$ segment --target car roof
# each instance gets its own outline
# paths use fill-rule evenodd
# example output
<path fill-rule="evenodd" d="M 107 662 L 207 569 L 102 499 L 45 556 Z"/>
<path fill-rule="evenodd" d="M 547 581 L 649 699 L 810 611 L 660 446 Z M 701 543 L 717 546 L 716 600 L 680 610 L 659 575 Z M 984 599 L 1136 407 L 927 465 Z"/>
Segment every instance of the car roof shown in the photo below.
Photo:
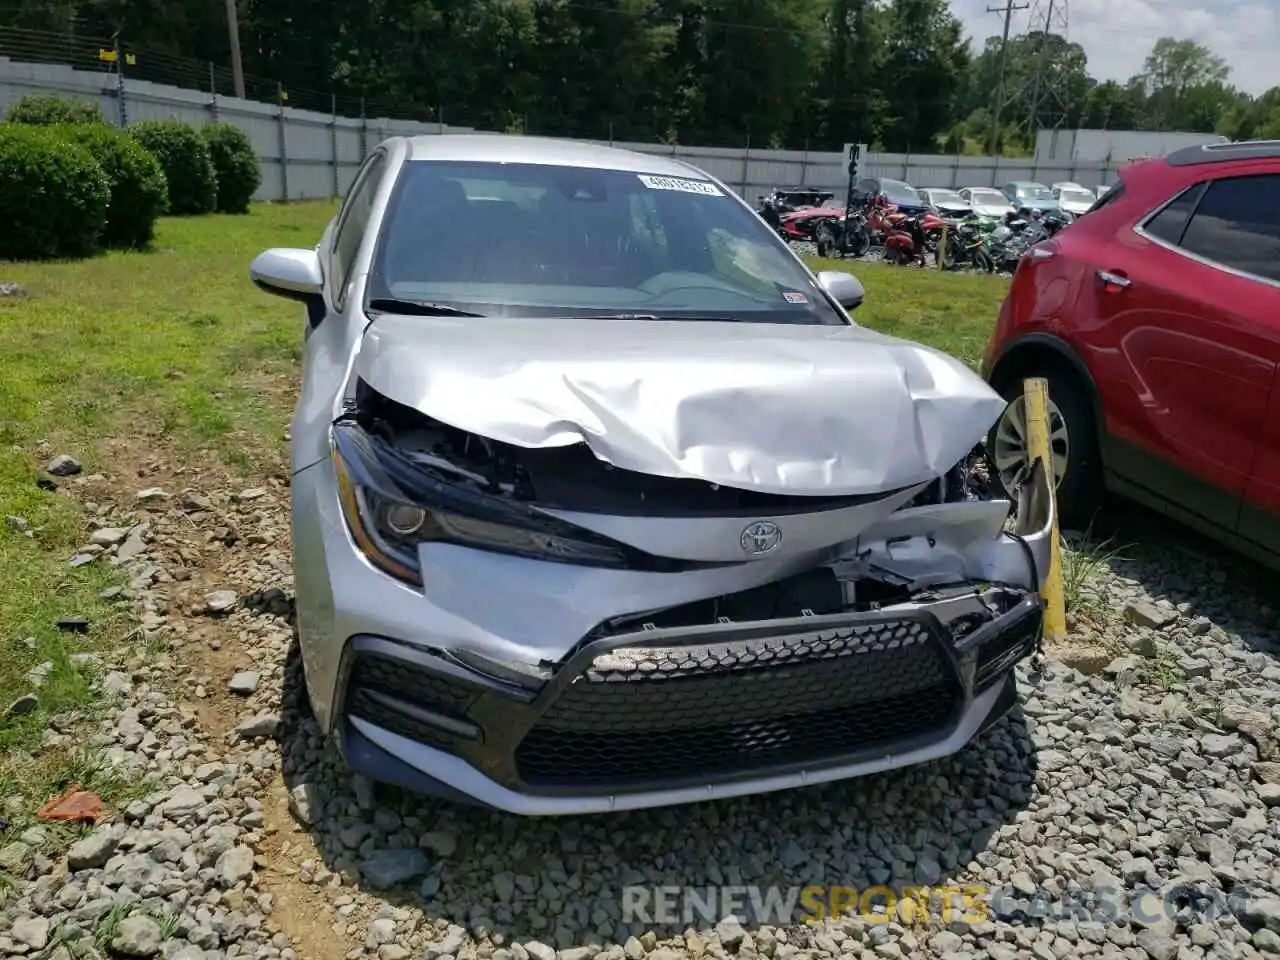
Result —
<path fill-rule="evenodd" d="M 1001 192 L 1000 188 L 993 186 L 966 186 L 958 189 L 965 190 L 990 192 L 1000 194 Z"/>
<path fill-rule="evenodd" d="M 1280 140 L 1253 140 L 1224 143 L 1210 143 L 1181 148 L 1167 155 L 1164 159 L 1171 166 L 1177 167 L 1208 163 L 1263 159 L 1280 159 Z"/>
<path fill-rule="evenodd" d="M 463 161 L 505 163 L 526 163 L 643 173 L 664 176 L 705 178 L 707 174 L 688 164 L 662 155 L 642 153 L 578 141 L 500 134 L 427 134 L 407 138 L 410 160 L 415 161 Z"/>

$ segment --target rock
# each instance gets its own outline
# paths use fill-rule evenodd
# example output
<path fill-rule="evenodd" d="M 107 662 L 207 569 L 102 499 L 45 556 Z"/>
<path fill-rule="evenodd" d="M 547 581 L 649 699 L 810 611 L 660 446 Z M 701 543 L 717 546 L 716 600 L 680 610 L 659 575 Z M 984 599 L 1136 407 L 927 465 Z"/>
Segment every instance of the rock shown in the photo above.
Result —
<path fill-rule="evenodd" d="M 246 846 L 240 845 L 224 851 L 218 858 L 215 864 L 215 869 L 218 873 L 220 883 L 226 888 L 230 888 L 251 876 L 254 868 L 254 854 L 252 849 Z"/>
<path fill-rule="evenodd" d="M 30 532 L 30 525 L 28 519 L 18 516 L 9 515 L 5 517 L 5 528 L 12 532 L 25 534 Z"/>
<path fill-rule="evenodd" d="M 194 512 L 211 511 L 213 507 L 212 501 L 207 497 L 193 490 L 188 489 L 181 492 L 179 499 L 179 504 L 186 512 Z"/>
<path fill-rule="evenodd" d="M 1250 942 L 1259 952 L 1273 955 L 1280 954 L 1280 935 L 1268 929 L 1261 929 L 1252 935 Z"/>
<path fill-rule="evenodd" d="M 746 933 L 739 920 L 733 916 L 722 918 L 715 928 L 715 935 L 721 945 L 731 950 L 741 943 Z"/>
<path fill-rule="evenodd" d="M 1049 652 L 1052 657 L 1066 666 L 1076 670 L 1087 676 L 1097 675 L 1104 670 L 1111 659 L 1111 654 L 1103 648 L 1081 643 L 1063 643 L 1054 645 Z"/>
<path fill-rule="evenodd" d="M 160 806 L 160 812 L 173 819 L 182 819 L 194 813 L 205 805 L 205 799 L 201 792 L 187 785 L 183 784 L 174 789 L 169 796 Z"/>
<path fill-rule="evenodd" d="M 1268 808 L 1280 806 L 1280 784 L 1264 783 L 1259 785 L 1257 792 L 1260 799 Z"/>
<path fill-rule="evenodd" d="M 242 720 L 235 728 L 236 735 L 241 739 L 274 738 L 278 733 L 280 725 L 280 717 L 277 713 L 263 712 Z"/>
<path fill-rule="evenodd" d="M 419 849 L 388 849 L 374 851 L 365 857 L 359 864 L 360 875 L 372 889 L 385 890 L 410 880 L 425 873 L 429 865 L 426 855 Z"/>
<path fill-rule="evenodd" d="M 1147 659 L 1154 659 L 1158 657 L 1160 652 L 1155 633 L 1148 630 L 1140 630 L 1127 636 L 1124 641 L 1128 649 L 1132 651 L 1134 655 Z"/>
<path fill-rule="evenodd" d="M 1263 783 L 1280 784 L 1280 763 L 1276 762 L 1260 762 L 1254 764 L 1253 771 L 1258 780 Z"/>
<path fill-rule="evenodd" d="M 125 564 L 136 559 L 146 551 L 147 547 L 146 537 L 150 529 L 145 525 L 139 525 L 131 529 L 125 540 L 118 548 L 115 555 L 115 559 L 118 564 Z"/>
<path fill-rule="evenodd" d="M 1125 619 L 1137 626 L 1148 629 L 1159 630 L 1177 621 L 1176 612 L 1166 610 L 1146 601 L 1138 600 L 1131 600 L 1125 604 L 1123 611 Z"/>
<path fill-rule="evenodd" d="M 103 527 L 91 532 L 89 543 L 107 547 L 119 545 L 129 534 L 129 528 L 111 527 Z"/>
<path fill-rule="evenodd" d="M 419 846 L 439 858 L 446 859 L 452 856 L 457 851 L 458 841 L 456 834 L 449 831 L 436 830 L 425 833 L 419 838 Z"/>
<path fill-rule="evenodd" d="M 45 661 L 28 670 L 25 676 L 26 681 L 33 686 L 38 687 L 43 686 L 47 678 L 52 671 L 54 665 L 52 661 Z"/>
<path fill-rule="evenodd" d="M 939 955 L 960 951 L 964 946 L 964 941 L 960 936 L 952 932 L 944 930 L 934 934 L 929 943 Z"/>
<path fill-rule="evenodd" d="M 267 495 L 268 491 L 264 488 L 258 487 L 243 490 L 238 493 L 236 499 L 246 502 L 257 500 Z"/>
<path fill-rule="evenodd" d="M 12 874 L 19 874 L 23 872 L 33 852 L 30 845 L 19 840 L 8 844 L 0 849 L 0 871 Z"/>
<path fill-rule="evenodd" d="M 1136 937 L 1137 945 L 1143 949 L 1152 960 L 1175 960 L 1179 952 L 1178 944 L 1173 938 L 1152 928 L 1140 930 Z"/>
<path fill-rule="evenodd" d="M 115 852 L 119 844 L 119 837 L 109 829 L 100 829 L 91 835 L 73 843 L 67 853 L 68 868 L 73 872 L 101 868 Z"/>
<path fill-rule="evenodd" d="M 215 615 L 225 614 L 234 608 L 240 599 L 235 591 L 225 589 L 212 592 L 205 597 L 205 612 Z"/>
<path fill-rule="evenodd" d="M 113 951 L 128 957 L 143 958 L 153 957 L 160 953 L 164 939 L 159 924 L 149 916 L 133 914 L 120 921 L 110 945 Z"/>
<path fill-rule="evenodd" d="M 1243 745 L 1239 737 L 1234 735 L 1209 734 L 1201 739 L 1201 750 L 1205 755 L 1216 758 L 1224 758 L 1238 753 Z"/>
<path fill-rule="evenodd" d="M 48 919 L 42 916 L 17 919 L 13 922 L 10 930 L 10 934 L 14 940 L 31 950 L 43 950 L 48 944 L 49 940 L 50 924 Z"/>
<path fill-rule="evenodd" d="M 531 941 L 524 944 L 524 949 L 533 960 L 556 960 L 556 952 L 552 947 L 537 941 Z"/>
<path fill-rule="evenodd" d="M 229 683 L 229 689 L 232 693 L 243 696 L 252 695 L 258 688 L 260 681 L 260 673 L 253 671 L 242 671 L 234 674 Z"/>
<path fill-rule="evenodd" d="M 10 716 L 22 716 L 35 712 L 39 707 L 39 699 L 37 695 L 33 693 L 28 693 L 18 698 L 9 705 L 6 712 Z"/>
<path fill-rule="evenodd" d="M 304 826 L 312 826 L 318 821 L 323 811 L 324 803 L 323 794 L 318 786 L 310 782 L 304 782 L 293 787 L 289 794 L 289 809 L 293 816 Z"/>
<path fill-rule="evenodd" d="M 56 477 L 65 477 L 77 475 L 82 472 L 82 466 L 80 462 L 68 454 L 60 454 L 49 460 L 44 469 L 46 473 Z"/>
<path fill-rule="evenodd" d="M 153 487 L 140 490 L 135 493 L 135 500 L 141 503 L 155 502 L 167 499 L 169 495 L 164 489 L 157 487 Z"/>
<path fill-rule="evenodd" d="M 451 928 L 440 941 L 427 945 L 423 956 L 425 960 L 436 960 L 441 957 L 457 955 L 466 942 L 466 935 L 461 929 Z"/>

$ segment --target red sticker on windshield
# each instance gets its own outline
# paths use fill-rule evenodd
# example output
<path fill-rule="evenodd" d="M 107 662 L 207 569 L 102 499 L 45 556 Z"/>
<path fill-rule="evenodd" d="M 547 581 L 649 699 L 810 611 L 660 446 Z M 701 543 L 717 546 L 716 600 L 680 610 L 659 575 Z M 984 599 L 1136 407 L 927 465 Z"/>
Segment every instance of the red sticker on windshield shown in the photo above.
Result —
<path fill-rule="evenodd" d="M 785 291 L 783 294 L 783 299 L 789 303 L 798 304 L 807 304 L 807 296 L 804 294 L 799 292 Z"/>

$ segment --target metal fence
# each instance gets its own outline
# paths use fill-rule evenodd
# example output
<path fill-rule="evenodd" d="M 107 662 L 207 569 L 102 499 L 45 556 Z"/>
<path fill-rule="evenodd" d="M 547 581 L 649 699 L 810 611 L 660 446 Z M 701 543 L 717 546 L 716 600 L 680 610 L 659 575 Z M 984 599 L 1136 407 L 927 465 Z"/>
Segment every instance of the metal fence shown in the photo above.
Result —
<path fill-rule="evenodd" d="M 63 64 L 29 63 L 0 56 L 0 114 L 28 93 L 44 93 L 73 97 L 97 103 L 106 120 L 123 125 L 144 120 L 174 118 L 198 126 L 217 121 L 232 123 L 247 132 L 263 165 L 263 180 L 256 199 L 282 201 L 344 196 L 365 153 L 388 136 L 466 132 L 474 128 L 382 117 L 342 115 L 336 99 L 328 112 L 290 107 L 279 89 L 274 102 L 243 100 L 190 88 L 129 78 L 114 72 L 75 69 Z M 709 148 L 667 144 L 618 142 L 615 146 L 674 157 L 709 172 L 750 200 L 776 186 L 805 185 L 843 195 L 848 183 L 844 153 L 753 149 L 749 146 Z M 1072 181 L 1092 187 L 1113 181 L 1118 163 L 1038 163 L 1034 159 L 871 153 L 864 156 L 864 174 L 902 179 L 918 187 L 997 186 L 1011 180 Z"/>

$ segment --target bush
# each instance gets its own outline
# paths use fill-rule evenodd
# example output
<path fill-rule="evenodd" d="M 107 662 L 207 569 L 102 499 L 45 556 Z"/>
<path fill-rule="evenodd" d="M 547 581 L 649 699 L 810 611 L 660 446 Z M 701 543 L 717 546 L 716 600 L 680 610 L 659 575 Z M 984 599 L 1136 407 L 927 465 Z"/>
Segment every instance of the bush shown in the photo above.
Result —
<path fill-rule="evenodd" d="M 0 259 L 34 259 L 87 256 L 95 252 L 104 227 L 111 190 L 105 172 L 87 149 L 52 130 L 19 124 L 0 124 L 0 224 Z"/>
<path fill-rule="evenodd" d="M 128 128 L 132 136 L 158 159 L 168 184 L 169 212 L 179 216 L 204 214 L 215 210 L 217 198 L 217 181 L 209 146 L 196 129 L 179 121 L 146 121 Z"/>
<path fill-rule="evenodd" d="M 201 132 L 210 149 L 217 180 L 217 211 L 226 213 L 241 214 L 248 212 L 250 202 L 262 180 L 259 162 L 249 137 L 237 127 L 226 123 L 215 123 L 203 128 Z"/>
<path fill-rule="evenodd" d="M 31 94 L 22 98 L 4 116 L 7 122 L 30 125 L 77 124 L 106 124 L 97 104 L 86 101 L 55 96 Z"/>
<path fill-rule="evenodd" d="M 167 180 L 158 160 L 124 131 L 104 125 L 68 125 L 55 128 L 62 136 L 83 146 L 93 155 L 106 175 L 110 188 L 110 198 L 103 238 L 105 246 L 126 249 L 139 249 L 148 245 L 153 238 L 155 222 L 168 206 Z"/>

